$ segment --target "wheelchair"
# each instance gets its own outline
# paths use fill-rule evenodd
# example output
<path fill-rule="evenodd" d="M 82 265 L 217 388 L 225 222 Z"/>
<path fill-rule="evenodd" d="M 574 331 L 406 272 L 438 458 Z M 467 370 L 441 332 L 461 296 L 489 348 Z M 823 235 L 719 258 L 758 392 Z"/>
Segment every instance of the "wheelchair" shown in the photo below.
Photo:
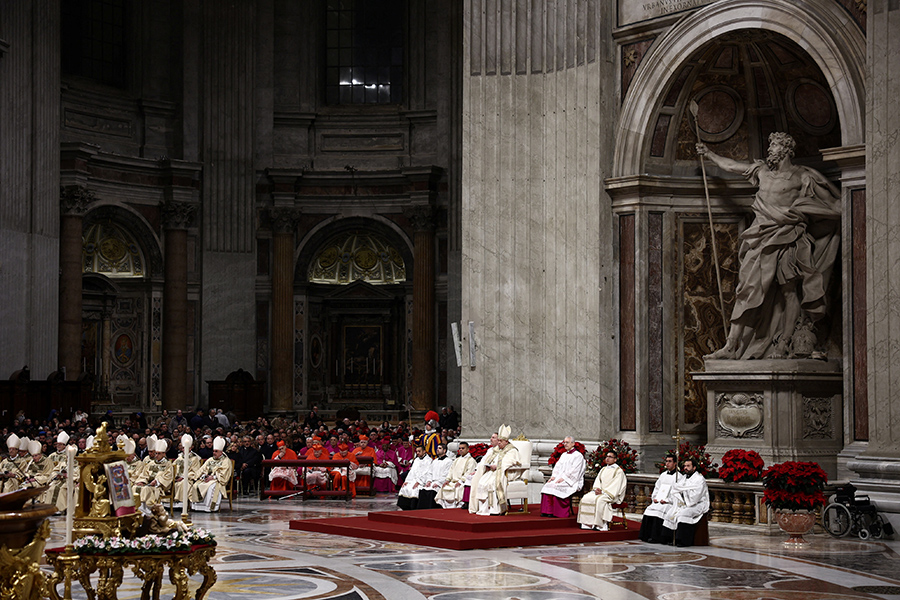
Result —
<path fill-rule="evenodd" d="M 851 534 L 857 536 L 863 541 L 870 538 L 879 539 L 893 534 L 893 529 L 890 523 L 883 518 L 867 496 L 857 496 L 855 486 L 848 484 L 837 488 L 834 498 L 822 513 L 822 524 L 827 533 L 835 537 L 843 537 Z"/>

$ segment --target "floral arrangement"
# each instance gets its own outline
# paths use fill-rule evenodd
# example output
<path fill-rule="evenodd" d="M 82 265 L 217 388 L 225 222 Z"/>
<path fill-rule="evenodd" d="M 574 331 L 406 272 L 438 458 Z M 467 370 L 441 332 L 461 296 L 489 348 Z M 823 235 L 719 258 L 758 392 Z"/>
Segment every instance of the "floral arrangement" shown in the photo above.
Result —
<path fill-rule="evenodd" d="M 562 441 L 555 448 L 548 461 L 549 466 L 554 466 L 559 459 L 566 450 Z M 583 455 L 585 455 L 587 451 L 585 446 L 580 442 L 575 442 L 574 449 L 579 452 Z"/>
<path fill-rule="evenodd" d="M 744 482 L 759 481 L 762 475 L 764 466 L 764 462 L 760 455 L 754 451 L 748 451 L 737 449 L 732 449 L 725 453 L 722 460 L 722 467 L 718 469 L 719 477 L 728 482 Z"/>
<path fill-rule="evenodd" d="M 682 441 L 678 447 L 678 469 L 682 471 L 685 459 L 691 459 L 697 471 L 706 478 L 716 477 L 716 469 L 718 465 L 712 461 L 711 456 L 705 451 L 706 445 L 694 445 L 688 441 Z M 665 467 L 663 462 L 659 462 L 654 465 L 662 472 Z M 666 453 L 675 455 L 677 451 L 673 448 Z"/>
<path fill-rule="evenodd" d="M 186 532 L 173 532 L 166 536 L 158 535 L 147 535 L 131 539 L 117 536 L 108 538 L 104 538 L 100 536 L 88 536 L 77 539 L 73 544 L 75 551 L 82 554 L 138 554 L 163 552 L 184 551 L 190 550 L 192 546 L 216 544 L 214 537 L 209 531 L 200 528 L 190 529 Z"/>
<path fill-rule="evenodd" d="M 824 486 L 827 481 L 827 474 L 814 462 L 788 461 L 770 466 L 763 474 L 763 480 L 765 487 L 764 500 L 767 505 L 776 510 L 813 510 L 825 504 Z"/>
<path fill-rule="evenodd" d="M 618 454 L 617 463 L 625 473 L 632 473 L 636 472 L 636 468 L 637 452 L 624 440 L 614 438 L 602 444 L 595 450 L 590 453 L 586 456 L 587 470 L 598 471 L 605 465 L 605 459 L 606 453 L 610 450 L 614 451 Z"/>
<path fill-rule="evenodd" d="M 469 445 L 469 453 L 478 463 L 486 453 L 489 447 L 487 443 L 478 443 Z"/>

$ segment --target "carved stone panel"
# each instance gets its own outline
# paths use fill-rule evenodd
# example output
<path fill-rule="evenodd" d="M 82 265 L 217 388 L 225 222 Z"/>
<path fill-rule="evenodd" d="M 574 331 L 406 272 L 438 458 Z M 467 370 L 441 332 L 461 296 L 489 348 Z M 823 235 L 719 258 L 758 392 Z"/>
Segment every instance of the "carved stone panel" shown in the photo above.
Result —
<path fill-rule="evenodd" d="M 719 394 L 716 399 L 716 424 L 718 437 L 749 438 L 762 438 L 764 434 L 764 418 L 763 393 L 732 392 Z"/>
<path fill-rule="evenodd" d="M 802 418 L 803 430 L 802 439 L 833 439 L 834 435 L 833 416 L 833 397 L 803 397 L 803 411 Z"/>

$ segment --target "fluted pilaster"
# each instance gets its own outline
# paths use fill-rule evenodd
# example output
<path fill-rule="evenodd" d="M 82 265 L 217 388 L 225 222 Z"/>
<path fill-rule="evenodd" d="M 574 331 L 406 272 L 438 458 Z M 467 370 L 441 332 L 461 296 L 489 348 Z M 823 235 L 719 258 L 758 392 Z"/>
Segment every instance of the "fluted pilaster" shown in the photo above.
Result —
<path fill-rule="evenodd" d="M 413 312 L 413 359 L 412 402 L 415 409 L 426 410 L 434 407 L 435 362 L 435 307 L 434 303 L 435 263 L 434 211 L 431 206 L 418 206 L 404 212 L 414 228 Z"/>
<path fill-rule="evenodd" d="M 76 380 L 81 372 L 82 302 L 82 231 L 83 217 L 87 210 L 88 204 L 94 200 L 92 192 L 85 187 L 77 186 L 68 186 L 60 190 L 60 255 L 58 353 L 58 365 L 60 369 L 65 368 L 66 380 Z"/>
<path fill-rule="evenodd" d="M 294 208 L 273 208 L 270 212 L 274 232 L 273 237 L 273 291 L 272 314 L 272 400 L 271 405 L 273 411 L 280 412 L 290 411 L 293 407 L 293 334 L 294 330 L 293 317 L 293 269 L 294 231 L 298 214 Z"/>
<path fill-rule="evenodd" d="M 196 209 L 196 205 L 184 202 L 168 201 L 161 205 L 165 235 L 165 278 L 163 303 L 162 370 L 162 397 L 163 407 L 169 410 L 188 408 L 187 395 L 187 313 L 188 309 L 187 288 L 187 228 L 191 225 Z"/>

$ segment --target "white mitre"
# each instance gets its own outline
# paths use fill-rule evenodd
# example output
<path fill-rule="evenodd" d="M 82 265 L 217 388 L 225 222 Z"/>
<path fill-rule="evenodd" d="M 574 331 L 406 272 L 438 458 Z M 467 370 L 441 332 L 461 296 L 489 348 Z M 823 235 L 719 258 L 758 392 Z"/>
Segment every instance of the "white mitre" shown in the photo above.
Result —
<path fill-rule="evenodd" d="M 218 436 L 214 439 L 213 446 L 214 450 L 224 451 L 225 445 L 226 443 L 224 438 Z"/>
<path fill-rule="evenodd" d="M 68 433 L 64 431 L 60 431 L 60 433 L 58 434 L 56 442 L 59 443 L 63 444 L 67 444 L 70 438 L 69 434 Z"/>
<path fill-rule="evenodd" d="M 501 425 L 498 431 L 498 439 L 503 440 L 509 440 L 511 433 L 511 428 L 505 424 Z"/>

